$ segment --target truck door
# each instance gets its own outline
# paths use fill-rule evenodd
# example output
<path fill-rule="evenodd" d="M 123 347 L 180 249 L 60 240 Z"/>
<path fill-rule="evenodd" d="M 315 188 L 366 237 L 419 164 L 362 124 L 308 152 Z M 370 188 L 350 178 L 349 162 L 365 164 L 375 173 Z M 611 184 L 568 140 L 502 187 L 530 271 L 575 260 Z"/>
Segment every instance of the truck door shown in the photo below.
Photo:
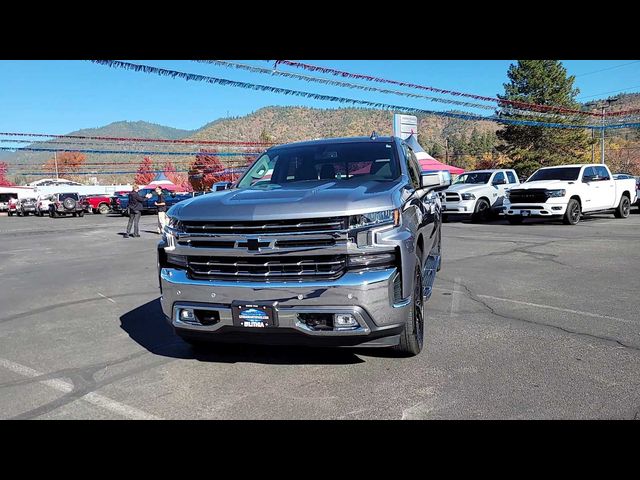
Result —
<path fill-rule="evenodd" d="M 616 203 L 616 185 L 608 170 L 605 166 L 598 166 L 594 168 L 599 178 L 598 185 L 599 183 L 597 204 L 599 209 L 608 209 L 613 208 Z"/>
<path fill-rule="evenodd" d="M 497 208 L 502 206 L 505 195 L 505 192 L 508 187 L 507 180 L 505 176 L 504 172 L 500 171 L 495 173 L 491 182 L 491 197 L 490 199 L 492 208 Z"/>
<path fill-rule="evenodd" d="M 583 172 L 580 185 L 581 185 L 582 212 L 597 210 L 599 207 L 597 206 L 598 202 L 599 182 L 595 179 L 596 172 L 594 167 L 586 167 Z"/>

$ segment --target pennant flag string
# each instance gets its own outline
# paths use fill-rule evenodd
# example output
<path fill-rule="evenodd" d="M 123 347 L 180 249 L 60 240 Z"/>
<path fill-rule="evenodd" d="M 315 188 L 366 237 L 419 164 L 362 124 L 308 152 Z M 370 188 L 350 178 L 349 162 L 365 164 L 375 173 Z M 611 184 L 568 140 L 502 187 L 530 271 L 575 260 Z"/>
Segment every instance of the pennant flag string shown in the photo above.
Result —
<path fill-rule="evenodd" d="M 277 60 L 275 65 L 280 64 L 312 71 L 326 73 L 336 76 L 340 76 L 346 78 L 357 78 L 373 82 L 394 84 L 400 86 L 431 91 L 433 92 L 455 96 L 462 96 L 479 100 L 494 102 L 498 102 L 499 105 L 511 105 L 525 109 L 541 111 L 554 111 L 564 113 L 571 113 L 588 116 L 601 117 L 601 113 L 583 111 L 557 106 L 544 105 L 477 95 L 432 87 L 406 82 L 392 80 L 366 75 L 347 72 L 331 68 L 323 67 L 287 60 Z"/>
<path fill-rule="evenodd" d="M 585 125 L 575 125 L 563 123 L 550 123 L 500 118 L 499 114 L 489 117 L 466 113 L 446 112 L 415 108 L 384 103 L 353 99 L 352 98 L 332 96 L 259 84 L 229 80 L 221 78 L 183 72 L 145 65 L 113 60 L 89 60 L 94 63 L 111 67 L 175 78 L 180 78 L 189 81 L 196 81 L 261 91 L 265 91 L 346 104 L 363 105 L 376 109 L 391 110 L 398 112 L 414 113 L 477 121 L 492 121 L 505 124 L 536 126 L 552 128 L 587 129 L 601 129 L 603 126 Z"/>
<path fill-rule="evenodd" d="M 159 139 L 145 138 L 94 136 L 72 135 L 61 135 L 53 134 L 31 133 L 5 132 L 0 132 L 0 136 L 44 137 L 51 138 L 65 138 L 76 139 L 99 140 L 126 142 L 161 143 L 190 144 L 199 145 L 217 145 L 252 146 L 264 146 L 275 145 L 271 142 L 244 142 L 240 141 L 198 140 Z M 40 142 L 45 142 L 41 140 Z"/>
<path fill-rule="evenodd" d="M 22 151 L 45 152 L 72 152 L 81 153 L 106 154 L 151 155 L 155 155 L 204 156 L 220 156 L 224 157 L 231 156 L 245 156 L 258 155 L 259 153 L 251 152 L 253 153 L 219 152 L 173 152 L 151 151 L 102 150 L 80 149 L 60 149 L 46 148 L 24 147 L 0 147 L 0 151 Z"/>

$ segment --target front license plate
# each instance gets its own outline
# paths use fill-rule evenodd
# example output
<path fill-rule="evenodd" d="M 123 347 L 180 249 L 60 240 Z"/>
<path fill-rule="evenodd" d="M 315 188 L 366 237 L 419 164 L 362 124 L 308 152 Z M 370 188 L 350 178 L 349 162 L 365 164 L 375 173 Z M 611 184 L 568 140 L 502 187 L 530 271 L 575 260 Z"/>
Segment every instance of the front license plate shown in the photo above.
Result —
<path fill-rule="evenodd" d="M 277 320 L 274 307 L 270 306 L 251 304 L 237 304 L 232 306 L 232 314 L 234 326 L 253 328 L 264 328 L 277 326 Z"/>
<path fill-rule="evenodd" d="M 525 210 L 523 211 L 521 211 L 522 216 L 529 216 L 531 213 L 531 211 Z"/>

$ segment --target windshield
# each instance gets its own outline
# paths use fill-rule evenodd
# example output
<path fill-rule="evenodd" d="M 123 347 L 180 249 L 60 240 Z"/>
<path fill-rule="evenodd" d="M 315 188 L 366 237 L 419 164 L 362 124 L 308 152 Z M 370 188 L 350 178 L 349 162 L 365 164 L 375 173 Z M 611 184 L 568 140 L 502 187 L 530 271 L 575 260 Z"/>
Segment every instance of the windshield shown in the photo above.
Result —
<path fill-rule="evenodd" d="M 493 173 L 487 172 L 476 173 L 470 172 L 472 173 L 466 173 L 461 175 L 457 178 L 453 184 L 487 184 L 492 174 Z"/>
<path fill-rule="evenodd" d="M 262 155 L 245 174 L 238 184 L 238 188 L 246 188 L 252 186 L 268 188 L 272 186 L 322 180 L 331 181 L 346 181 L 359 183 L 369 181 L 389 181 L 399 177 L 400 173 L 393 143 L 360 142 L 362 143 L 342 143 L 330 144 L 326 143 L 296 147 L 274 148 Z"/>
<path fill-rule="evenodd" d="M 574 181 L 578 179 L 581 167 L 560 167 L 558 168 L 551 168 L 541 169 L 535 172 L 527 181 L 528 182 L 543 180 L 551 180 Z"/>

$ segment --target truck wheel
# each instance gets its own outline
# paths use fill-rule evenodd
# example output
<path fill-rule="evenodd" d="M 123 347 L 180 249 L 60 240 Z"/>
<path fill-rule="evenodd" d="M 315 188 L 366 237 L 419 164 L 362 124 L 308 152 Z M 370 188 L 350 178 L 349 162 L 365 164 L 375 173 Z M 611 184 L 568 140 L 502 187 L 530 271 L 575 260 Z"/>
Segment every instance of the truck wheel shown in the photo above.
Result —
<path fill-rule="evenodd" d="M 447 223 L 449 220 L 448 214 L 442 214 L 442 221 L 443 223 Z"/>
<path fill-rule="evenodd" d="M 488 221 L 490 214 L 490 206 L 488 202 L 483 199 L 479 199 L 476 203 L 475 207 L 474 212 L 471 217 L 471 221 L 475 223 Z"/>
<path fill-rule="evenodd" d="M 581 212 L 580 203 L 576 199 L 572 198 L 567 205 L 567 209 L 563 218 L 563 223 L 566 225 L 575 225 L 580 222 Z"/>
<path fill-rule="evenodd" d="M 85 213 L 84 211 L 81 211 L 77 213 L 78 217 L 83 217 Z M 75 214 L 74 215 L 75 217 Z"/>
<path fill-rule="evenodd" d="M 523 222 L 523 217 L 520 215 L 509 215 L 505 218 L 507 218 L 508 223 L 513 225 L 518 224 L 522 224 Z"/>
<path fill-rule="evenodd" d="M 618 206 L 615 210 L 614 214 L 616 218 L 627 218 L 630 213 L 631 207 L 629 198 L 623 195 Z"/>
<path fill-rule="evenodd" d="M 424 311 L 422 285 L 422 273 L 420 267 L 416 266 L 415 281 L 413 295 L 413 303 L 404 328 L 400 336 L 400 340 L 398 345 L 392 347 L 399 356 L 409 357 L 414 356 L 420 353 L 423 347 L 424 339 Z"/>
<path fill-rule="evenodd" d="M 99 213 L 104 215 L 108 213 L 109 211 L 109 207 L 108 205 L 103 203 L 104 204 L 100 204 L 98 210 Z"/>

